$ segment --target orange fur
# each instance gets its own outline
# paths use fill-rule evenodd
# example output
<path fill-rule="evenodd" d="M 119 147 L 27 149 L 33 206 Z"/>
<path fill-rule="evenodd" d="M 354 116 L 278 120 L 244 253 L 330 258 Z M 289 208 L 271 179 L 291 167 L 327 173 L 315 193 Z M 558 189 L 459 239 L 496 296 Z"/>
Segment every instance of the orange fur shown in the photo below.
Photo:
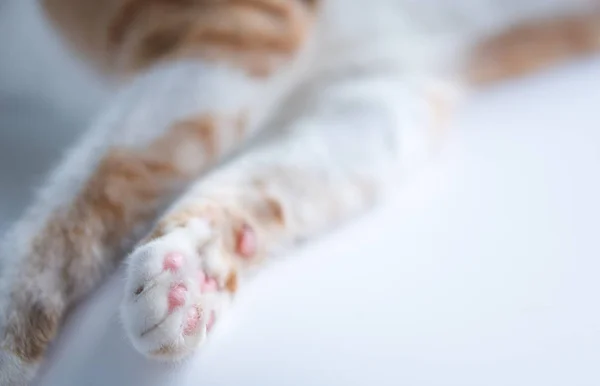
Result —
<path fill-rule="evenodd" d="M 158 358 L 171 356 L 176 355 L 178 351 L 175 347 L 169 346 L 163 346 L 151 353 L 151 355 Z"/>
<path fill-rule="evenodd" d="M 484 85 L 530 74 L 550 67 L 574 58 L 591 54 L 600 50 L 600 14 L 590 14 L 548 20 L 520 25 L 483 41 L 474 51 L 467 68 L 467 76 L 471 83 L 477 85 Z"/>
<path fill-rule="evenodd" d="M 45 10 L 72 44 L 101 67 L 110 72 L 129 73 L 144 69 L 162 60 L 184 57 L 200 57 L 204 59 L 230 63 L 240 67 L 257 76 L 267 76 L 281 62 L 287 60 L 298 48 L 306 36 L 315 2 L 264 0 L 82 0 L 44 0 Z"/>
<path fill-rule="evenodd" d="M 61 319 L 62 312 L 39 301 L 30 305 L 28 309 L 24 310 L 29 318 L 26 323 L 11 323 L 7 325 L 6 334 L 12 338 L 10 342 L 4 342 L 2 349 L 12 350 L 20 359 L 27 363 L 33 363 L 41 360 L 46 350 L 47 346 L 55 336 Z"/>
<path fill-rule="evenodd" d="M 233 293 L 237 292 L 238 286 L 238 274 L 234 271 L 232 271 L 227 278 L 225 284 L 225 288 L 226 288 L 228 292 Z"/>
<path fill-rule="evenodd" d="M 107 256 L 112 258 L 110 266 L 116 265 L 122 255 L 123 239 L 154 218 L 164 201 L 183 183 L 192 179 L 213 159 L 219 155 L 220 150 L 216 146 L 214 136 L 217 121 L 208 115 L 176 124 L 166 135 L 156 140 L 144 149 L 113 148 L 106 154 L 70 206 L 53 214 L 35 239 L 29 256 L 25 257 L 28 267 L 28 275 L 35 276 L 49 269 L 59 269 L 64 284 L 63 293 L 65 301 L 58 304 L 51 301 L 43 302 L 18 284 L 13 290 L 12 303 L 21 320 L 29 320 L 26 324 L 9 320 L 6 331 L 7 341 L 3 342 L 3 347 L 12 351 L 27 363 L 40 360 L 48 344 L 56 334 L 67 303 L 75 301 L 93 286 L 95 279 L 107 270 Z M 205 148 L 210 156 L 207 160 L 201 158 L 190 173 L 189 164 L 184 168 L 176 161 L 183 144 Z"/>

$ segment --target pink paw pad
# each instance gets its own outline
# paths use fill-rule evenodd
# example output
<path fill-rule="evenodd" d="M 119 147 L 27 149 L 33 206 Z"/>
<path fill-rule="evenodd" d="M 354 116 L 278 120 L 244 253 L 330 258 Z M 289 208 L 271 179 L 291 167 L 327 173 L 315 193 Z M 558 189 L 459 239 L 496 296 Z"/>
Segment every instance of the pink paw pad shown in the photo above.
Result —
<path fill-rule="evenodd" d="M 199 271 L 198 275 L 198 279 L 200 284 L 200 290 L 202 293 L 209 292 L 213 292 L 218 290 L 218 288 L 217 281 L 213 278 L 206 276 L 206 275 L 203 271 Z"/>
<path fill-rule="evenodd" d="M 166 270 L 175 271 L 182 267 L 183 264 L 185 259 L 183 255 L 181 253 L 173 252 L 166 255 L 163 264 L 163 269 Z"/>
<path fill-rule="evenodd" d="M 200 314 L 197 308 L 193 307 L 188 310 L 187 317 L 185 322 L 184 333 L 186 335 L 192 335 L 196 330 L 198 326 L 200 319 Z"/>
<path fill-rule="evenodd" d="M 185 304 L 185 301 L 187 289 L 184 284 L 178 284 L 172 287 L 168 295 L 168 300 L 169 312 L 171 312 L 175 309 Z"/>
<path fill-rule="evenodd" d="M 183 331 L 185 335 L 192 335 L 196 332 L 202 318 L 202 316 L 197 307 L 192 307 L 188 311 L 184 326 L 184 330 Z M 214 310 L 210 314 L 210 315 L 206 325 L 207 331 L 210 331 L 214 325 L 216 319 Z"/>
<path fill-rule="evenodd" d="M 217 283 L 215 279 L 211 278 L 207 278 L 201 285 L 201 290 L 203 293 L 206 292 L 213 292 L 217 290 Z"/>
<path fill-rule="evenodd" d="M 249 225 L 244 225 L 240 231 L 238 235 L 237 244 L 237 251 L 241 256 L 246 258 L 251 257 L 256 253 L 257 245 L 256 235 L 253 229 Z"/>

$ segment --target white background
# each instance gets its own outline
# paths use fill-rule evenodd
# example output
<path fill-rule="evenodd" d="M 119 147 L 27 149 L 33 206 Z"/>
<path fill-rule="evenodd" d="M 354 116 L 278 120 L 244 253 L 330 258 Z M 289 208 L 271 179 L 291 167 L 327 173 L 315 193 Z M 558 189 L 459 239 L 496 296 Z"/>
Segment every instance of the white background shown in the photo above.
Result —
<path fill-rule="evenodd" d="M 450 143 L 432 165 L 407 183 L 395 201 L 311 244 L 268 269 L 242 291 L 233 308 L 204 349 L 183 365 L 163 365 L 145 360 L 130 348 L 116 315 L 122 291 L 122 271 L 72 316 L 42 373 L 41 386 L 224 385 L 298 385 L 521 386 L 600 386 L 600 177 L 600 58 L 481 93 L 458 115 Z M 51 71 L 43 62 L 11 67 L 9 60 L 0 69 L 0 211 L 5 223 L 16 216 L 30 194 L 32 182 L 38 180 L 89 113 L 97 95 L 87 101 L 73 101 L 74 109 L 62 115 L 54 113 L 57 102 L 47 101 L 39 95 L 60 94 L 65 101 L 71 91 L 86 84 L 64 74 L 66 86 L 57 81 L 35 84 L 30 78 L 46 79 Z M 13 62 L 41 54 L 24 49 Z M 15 48 L 3 37 L 0 53 Z"/>

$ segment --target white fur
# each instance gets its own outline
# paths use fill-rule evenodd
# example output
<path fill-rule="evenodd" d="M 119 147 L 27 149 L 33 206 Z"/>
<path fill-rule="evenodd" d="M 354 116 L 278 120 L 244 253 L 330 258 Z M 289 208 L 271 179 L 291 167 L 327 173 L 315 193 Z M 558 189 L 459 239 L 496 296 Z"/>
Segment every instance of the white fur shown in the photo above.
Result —
<path fill-rule="evenodd" d="M 0 385 L 21 386 L 27 386 L 30 380 L 33 376 L 38 366 L 25 364 L 15 355 L 7 351 L 0 350 L 0 370 Z"/>

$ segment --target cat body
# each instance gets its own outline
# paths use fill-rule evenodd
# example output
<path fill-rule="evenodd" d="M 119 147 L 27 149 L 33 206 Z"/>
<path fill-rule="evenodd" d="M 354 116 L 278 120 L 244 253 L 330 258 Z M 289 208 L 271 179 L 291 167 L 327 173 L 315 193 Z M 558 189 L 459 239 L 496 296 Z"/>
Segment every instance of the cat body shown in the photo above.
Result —
<path fill-rule="evenodd" d="M 107 107 L 56 168 L 25 215 L 6 236 L 1 252 L 0 385 L 28 385 L 68 310 L 101 282 L 127 256 L 127 281 L 121 312 L 126 332 L 137 350 L 148 356 L 169 361 L 185 357 L 201 345 L 246 278 L 266 261 L 371 207 L 405 175 L 425 160 L 440 140 L 449 113 L 468 87 L 524 73 L 570 56 L 595 50 L 599 44 L 594 1 L 408 0 L 46 0 L 40 3 L 68 44 L 104 76 L 121 85 Z M 526 43 L 528 35 L 537 36 L 542 61 L 511 48 L 511 42 Z M 521 25 L 536 25 L 532 34 L 495 39 Z M 556 33 L 557 27 L 570 28 L 568 33 Z"/>

